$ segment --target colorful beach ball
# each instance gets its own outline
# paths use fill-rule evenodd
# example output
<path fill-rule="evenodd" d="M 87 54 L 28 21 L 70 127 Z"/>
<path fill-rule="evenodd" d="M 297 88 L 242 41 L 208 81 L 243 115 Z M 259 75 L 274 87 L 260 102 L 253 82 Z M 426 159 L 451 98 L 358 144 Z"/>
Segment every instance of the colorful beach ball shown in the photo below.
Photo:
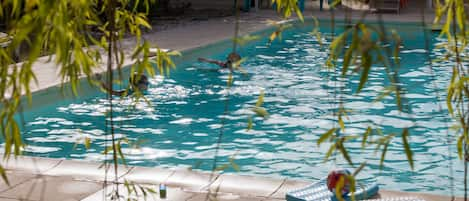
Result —
<path fill-rule="evenodd" d="M 338 188 L 341 189 L 342 194 L 343 196 L 349 193 L 350 191 L 350 183 L 348 178 L 347 175 L 350 176 L 351 174 L 348 170 L 342 169 L 337 169 L 339 170 L 334 170 L 329 173 L 327 179 L 327 186 L 330 191 L 334 194 L 336 193 L 336 189 Z M 342 178 L 344 182 L 342 184 L 339 182 Z"/>

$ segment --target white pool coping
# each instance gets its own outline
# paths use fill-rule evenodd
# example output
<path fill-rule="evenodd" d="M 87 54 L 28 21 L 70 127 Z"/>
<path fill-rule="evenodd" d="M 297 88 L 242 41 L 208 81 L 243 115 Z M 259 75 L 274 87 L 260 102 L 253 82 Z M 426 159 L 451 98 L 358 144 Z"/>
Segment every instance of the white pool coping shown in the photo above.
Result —
<path fill-rule="evenodd" d="M 69 160 L 23 156 L 9 159 L 0 163 L 7 169 L 7 175 L 10 181 L 10 187 L 0 180 L 0 200 L 41 200 L 53 201 L 72 200 L 97 201 L 103 200 L 105 193 L 109 193 L 116 186 L 120 189 L 122 195 L 126 195 L 127 191 L 124 186 L 125 181 L 152 188 L 158 191 L 158 186 L 163 183 L 167 186 L 167 198 L 161 200 L 184 201 L 204 200 L 208 194 L 216 195 L 221 200 L 255 200 L 274 201 L 285 200 L 285 193 L 295 189 L 304 187 L 314 181 L 302 181 L 285 178 L 272 178 L 252 176 L 247 176 L 239 174 L 226 174 L 201 172 L 187 169 L 169 169 L 154 167 L 140 167 L 119 165 L 117 174 L 120 185 L 113 185 L 108 181 L 113 181 L 115 172 L 111 166 L 106 174 L 106 168 L 99 168 L 103 165 L 100 163 L 77 160 Z M 380 190 L 378 197 L 382 198 L 403 197 L 416 197 L 428 201 L 437 201 L 450 200 L 448 196 L 443 196 L 427 194 Z M 157 194 L 149 200 L 160 200 Z M 463 198 L 456 198 L 457 201 Z M 138 198 L 143 200 L 143 196 Z M 108 183 L 104 182 L 107 178 Z"/>

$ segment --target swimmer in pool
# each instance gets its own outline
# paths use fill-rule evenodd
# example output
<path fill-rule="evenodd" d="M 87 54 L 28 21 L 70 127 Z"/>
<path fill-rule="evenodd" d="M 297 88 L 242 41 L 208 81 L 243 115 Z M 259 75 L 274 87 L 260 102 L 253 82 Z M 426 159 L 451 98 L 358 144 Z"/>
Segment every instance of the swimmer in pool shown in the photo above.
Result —
<path fill-rule="evenodd" d="M 235 64 L 241 60 L 241 56 L 238 54 L 234 52 L 233 52 L 228 55 L 226 62 L 218 61 L 219 60 L 214 60 L 203 58 L 199 58 L 198 60 L 199 62 L 203 62 L 215 64 L 221 67 L 221 69 L 228 69 L 232 71 L 233 69 L 233 64 Z"/>
<path fill-rule="evenodd" d="M 134 75 L 129 78 L 130 88 L 129 90 L 125 89 L 121 90 L 113 90 L 112 87 L 103 82 L 101 82 L 101 86 L 109 93 L 113 95 L 120 96 L 129 95 L 133 93 L 138 90 L 138 91 L 143 92 L 147 90 L 148 88 L 149 82 L 147 76 L 143 75 L 143 74 L 139 76 L 136 72 Z M 101 76 L 97 76 L 99 81 Z"/>

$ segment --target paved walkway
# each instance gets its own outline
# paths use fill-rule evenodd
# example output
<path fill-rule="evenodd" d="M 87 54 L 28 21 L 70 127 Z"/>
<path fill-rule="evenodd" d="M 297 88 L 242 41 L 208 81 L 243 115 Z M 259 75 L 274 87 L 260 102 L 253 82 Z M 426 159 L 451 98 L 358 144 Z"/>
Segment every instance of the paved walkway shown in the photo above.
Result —
<path fill-rule="evenodd" d="M 167 185 L 167 199 L 160 199 L 159 194 L 149 194 L 146 200 L 190 201 L 204 201 L 209 196 L 219 201 L 280 201 L 285 199 L 285 193 L 293 189 L 304 187 L 309 182 L 292 180 L 284 178 L 278 179 L 259 177 L 218 174 L 212 175 L 206 173 L 184 169 L 175 170 L 156 168 L 119 166 L 117 173 L 119 180 L 119 192 L 121 196 L 128 198 L 129 194 L 124 182 L 137 183 L 144 187 L 148 187 L 158 191 L 159 184 L 163 183 Z M 106 177 L 108 181 L 113 180 L 115 173 L 110 167 L 106 173 L 105 168 L 100 168 L 101 164 L 91 162 L 29 157 L 20 157 L 16 159 L 12 158 L 7 162 L 1 164 L 6 168 L 10 187 L 0 180 L 0 201 L 37 201 L 41 200 L 48 201 L 101 201 L 118 186 L 104 182 Z M 409 193 L 381 190 L 379 197 L 383 198 L 413 196 L 430 201 L 449 201 L 449 197 L 424 194 Z M 134 193 L 129 195 L 138 200 L 145 200 L 140 188 L 136 188 L 139 196 Z M 459 197 L 456 201 L 463 201 Z"/>

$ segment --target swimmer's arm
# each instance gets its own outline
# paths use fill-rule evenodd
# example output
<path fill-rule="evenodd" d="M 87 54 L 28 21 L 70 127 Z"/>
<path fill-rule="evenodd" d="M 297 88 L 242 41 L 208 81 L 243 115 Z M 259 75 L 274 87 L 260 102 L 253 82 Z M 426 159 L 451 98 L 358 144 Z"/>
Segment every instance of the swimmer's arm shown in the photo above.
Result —
<path fill-rule="evenodd" d="M 124 95 L 126 92 L 126 90 L 113 90 L 112 87 L 111 87 L 107 85 L 103 82 L 102 81 L 101 86 L 106 92 L 107 92 L 113 95 L 118 96 L 124 96 Z"/>
<path fill-rule="evenodd" d="M 203 58 L 199 58 L 198 61 L 201 62 L 205 62 L 215 64 L 219 66 L 224 68 L 225 67 L 225 63 L 220 61 L 214 60 Z"/>

